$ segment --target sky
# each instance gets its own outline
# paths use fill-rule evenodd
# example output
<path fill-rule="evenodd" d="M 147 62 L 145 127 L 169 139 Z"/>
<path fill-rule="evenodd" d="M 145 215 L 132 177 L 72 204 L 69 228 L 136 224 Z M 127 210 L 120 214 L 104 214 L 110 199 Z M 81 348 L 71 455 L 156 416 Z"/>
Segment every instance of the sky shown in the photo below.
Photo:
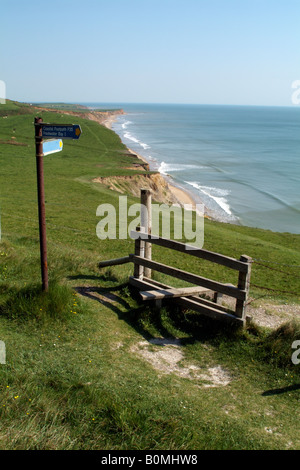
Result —
<path fill-rule="evenodd" d="M 55 0 L 39 2 L 35 0 L 0 0 L 0 81 L 6 85 L 6 98 L 27 102 L 163 103 L 214 104 L 282 106 L 292 106 L 293 83 L 300 80 L 300 0 Z"/>

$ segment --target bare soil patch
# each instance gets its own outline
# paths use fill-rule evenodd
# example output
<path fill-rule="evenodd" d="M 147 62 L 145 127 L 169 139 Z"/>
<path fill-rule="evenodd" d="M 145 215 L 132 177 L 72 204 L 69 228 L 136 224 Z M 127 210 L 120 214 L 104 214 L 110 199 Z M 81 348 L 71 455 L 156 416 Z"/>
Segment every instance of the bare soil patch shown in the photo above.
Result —
<path fill-rule="evenodd" d="M 202 368 L 192 364 L 187 364 L 181 347 L 180 340 L 174 339 L 157 338 L 149 341 L 142 341 L 132 347 L 131 351 L 146 360 L 154 369 L 163 374 L 174 374 L 180 377 L 196 381 L 198 386 L 202 388 L 209 388 L 222 386 L 226 386 L 231 382 L 232 378 L 229 372 L 218 365 Z"/>
<path fill-rule="evenodd" d="M 250 298 L 248 303 L 247 310 L 247 315 L 251 317 L 252 321 L 259 326 L 276 329 L 283 324 L 289 321 L 296 320 L 300 321 L 300 304 L 277 304 L 270 302 L 256 300 Z M 223 305 L 228 307 L 234 310 L 234 299 L 223 295 Z"/>

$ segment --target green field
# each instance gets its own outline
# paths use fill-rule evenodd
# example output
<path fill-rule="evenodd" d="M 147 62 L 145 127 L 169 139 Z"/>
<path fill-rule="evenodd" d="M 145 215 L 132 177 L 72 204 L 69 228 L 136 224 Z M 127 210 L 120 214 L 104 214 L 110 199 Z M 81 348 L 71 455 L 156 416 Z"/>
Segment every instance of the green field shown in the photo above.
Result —
<path fill-rule="evenodd" d="M 77 104 L 67 103 L 32 103 L 35 107 L 53 109 L 51 110 L 70 111 L 78 113 L 85 113 L 90 110 L 86 106 Z M 103 112 L 116 110 L 117 109 L 96 108 L 92 110 L 94 111 Z"/>
<path fill-rule="evenodd" d="M 257 325 L 255 320 L 242 331 L 234 331 L 193 313 L 165 307 L 159 312 L 139 300 L 128 287 L 128 278 L 132 273 L 132 264 L 98 270 L 99 260 L 121 257 L 133 252 L 133 240 L 99 240 L 96 235 L 98 205 L 108 203 L 118 208 L 119 193 L 92 181 L 99 176 L 129 176 L 137 172 L 131 169 L 137 158 L 129 153 L 116 134 L 95 122 L 76 117 L 74 123 L 81 125 L 82 135 L 78 141 L 64 141 L 63 152 L 44 157 L 48 256 L 50 285 L 49 294 L 41 291 L 34 134 L 33 122 L 37 111 L 31 106 L 7 100 L 7 105 L 0 105 L 1 221 L 0 264 L 0 339 L 6 344 L 6 364 L 0 364 L 0 449 L 134 449 L 300 449 L 298 409 L 300 394 L 300 366 L 292 363 L 292 342 L 300 338 L 300 323 L 288 317 L 282 327 L 272 329 Z M 205 220 L 205 239 L 204 248 L 237 258 L 244 253 L 253 258 L 250 298 L 252 307 L 267 305 L 270 319 L 275 308 L 299 308 L 300 235 L 280 233 Z M 153 247 L 153 259 L 224 282 L 236 282 L 236 275 L 210 263 Z M 45 122 L 69 123 L 70 117 L 56 111 L 38 113 Z M 155 339 L 172 339 L 171 343 L 156 344 Z M 128 193 L 128 204 L 139 201 Z M 157 274 L 156 279 L 165 281 L 165 276 Z"/>

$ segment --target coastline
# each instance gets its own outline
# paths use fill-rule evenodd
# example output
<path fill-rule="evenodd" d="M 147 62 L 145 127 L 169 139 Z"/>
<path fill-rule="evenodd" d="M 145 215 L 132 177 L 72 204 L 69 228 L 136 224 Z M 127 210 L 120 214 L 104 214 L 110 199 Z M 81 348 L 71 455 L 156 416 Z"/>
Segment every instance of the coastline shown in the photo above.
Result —
<path fill-rule="evenodd" d="M 261 191 L 255 187 L 250 186 L 251 192 L 263 193 L 265 206 L 254 207 L 254 211 L 244 211 L 247 206 L 245 196 L 246 190 L 241 194 L 241 204 L 237 198 L 228 199 L 227 195 L 234 191 L 229 188 L 224 190 L 213 187 L 214 183 L 206 182 L 207 188 L 203 185 L 204 191 L 198 184 L 182 178 L 179 172 L 176 176 L 180 178 L 173 180 L 173 171 L 179 171 L 180 166 L 184 167 L 181 162 L 178 168 L 174 170 L 172 165 L 168 173 L 168 164 L 163 165 L 163 161 L 159 162 L 149 156 L 149 160 L 138 153 L 140 150 L 132 150 L 123 142 L 126 152 L 134 154 L 136 161 L 129 170 L 149 171 L 150 178 L 155 175 L 154 189 L 157 194 L 157 187 L 161 188 L 160 197 L 156 202 L 164 202 L 170 205 L 179 202 L 179 205 L 190 204 L 194 207 L 201 204 L 203 209 L 201 211 L 205 217 L 213 221 L 242 226 L 246 226 L 268 230 L 275 232 L 299 234 L 299 227 L 296 223 L 293 211 L 298 210 L 294 203 L 287 204 L 283 198 L 277 200 L 267 191 Z M 122 139 L 121 129 L 116 132 L 114 126 L 121 114 L 126 115 L 123 109 L 97 109 L 90 106 L 78 105 L 82 108 L 80 111 L 55 108 L 46 108 L 39 106 L 36 109 L 78 116 L 94 121 L 112 131 Z M 277 212 L 282 221 L 280 227 L 276 222 Z M 273 210 L 271 202 L 276 202 L 279 208 Z M 168 200 L 163 198 L 163 192 L 168 192 Z M 189 171 L 189 178 L 193 178 L 193 172 Z M 235 211 L 230 207 L 236 204 Z M 246 215 L 243 219 L 239 213 Z M 183 146 L 181 153 L 186 152 Z M 131 139 L 135 142 L 141 143 L 137 140 Z M 141 144 L 142 148 L 147 144 Z M 194 165 L 186 165 L 192 168 Z M 157 165 L 152 164 L 156 161 Z M 263 212 L 267 213 L 265 217 Z M 163 156 L 158 160 L 162 160 Z"/>
<path fill-rule="evenodd" d="M 203 216 L 203 212 L 198 210 L 197 209 L 197 205 L 201 205 L 204 209 L 204 217 L 211 219 L 213 218 L 209 216 L 207 209 L 200 200 L 197 201 L 195 197 L 191 193 L 184 189 L 178 186 L 173 180 L 171 176 L 167 176 L 159 173 L 160 177 L 164 180 L 167 185 L 169 190 L 175 201 L 182 207 L 187 206 L 191 206 L 191 210 L 195 211 L 201 216 Z M 112 124 L 117 120 L 118 115 L 109 115 L 106 120 L 97 121 L 102 125 L 114 132 L 112 128 Z M 127 150 L 132 154 L 137 156 L 138 159 L 149 166 L 151 164 L 146 159 L 146 158 L 126 146 Z"/>
<path fill-rule="evenodd" d="M 154 191 L 159 197 L 161 203 L 178 204 L 182 207 L 186 206 L 190 206 L 189 209 L 196 211 L 201 216 L 203 216 L 203 211 L 197 210 L 197 204 L 204 208 L 204 217 L 210 218 L 207 213 L 207 210 L 199 199 L 198 202 L 193 194 L 178 186 L 173 180 L 171 176 L 164 175 L 158 171 L 155 176 L 154 187 L 161 186 L 164 192 L 169 192 L 169 195 L 165 198 L 162 197 L 162 191 Z M 84 112 L 79 113 L 75 111 L 67 110 L 69 111 L 64 110 L 64 114 L 79 116 L 94 121 L 110 130 L 114 132 L 112 125 L 117 119 L 120 114 L 126 114 L 122 109 L 118 110 L 104 111 L 95 111 L 87 107 L 83 106 Z M 150 163 L 143 156 L 126 146 L 128 152 L 136 156 L 145 165 L 146 163 L 148 170 L 150 167 Z M 48 111 L 53 111 L 48 108 L 38 108 Z M 161 184 L 159 183 L 159 179 L 161 179 Z M 56 110 L 54 111 L 59 112 L 60 111 Z"/>

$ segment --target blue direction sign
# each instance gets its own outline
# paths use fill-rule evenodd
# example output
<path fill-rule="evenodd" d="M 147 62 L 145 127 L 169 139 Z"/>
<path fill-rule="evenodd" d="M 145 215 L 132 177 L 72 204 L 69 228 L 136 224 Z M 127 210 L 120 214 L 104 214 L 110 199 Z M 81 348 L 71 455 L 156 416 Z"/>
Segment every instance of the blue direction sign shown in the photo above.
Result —
<path fill-rule="evenodd" d="M 46 124 L 42 123 L 41 125 L 42 131 L 42 137 L 47 138 L 51 138 L 72 139 L 79 139 L 80 136 L 82 131 L 80 125 L 52 124 Z"/>
<path fill-rule="evenodd" d="M 48 140 L 43 142 L 43 156 L 62 151 L 63 147 L 63 141 L 60 139 L 51 139 L 53 140 Z"/>

